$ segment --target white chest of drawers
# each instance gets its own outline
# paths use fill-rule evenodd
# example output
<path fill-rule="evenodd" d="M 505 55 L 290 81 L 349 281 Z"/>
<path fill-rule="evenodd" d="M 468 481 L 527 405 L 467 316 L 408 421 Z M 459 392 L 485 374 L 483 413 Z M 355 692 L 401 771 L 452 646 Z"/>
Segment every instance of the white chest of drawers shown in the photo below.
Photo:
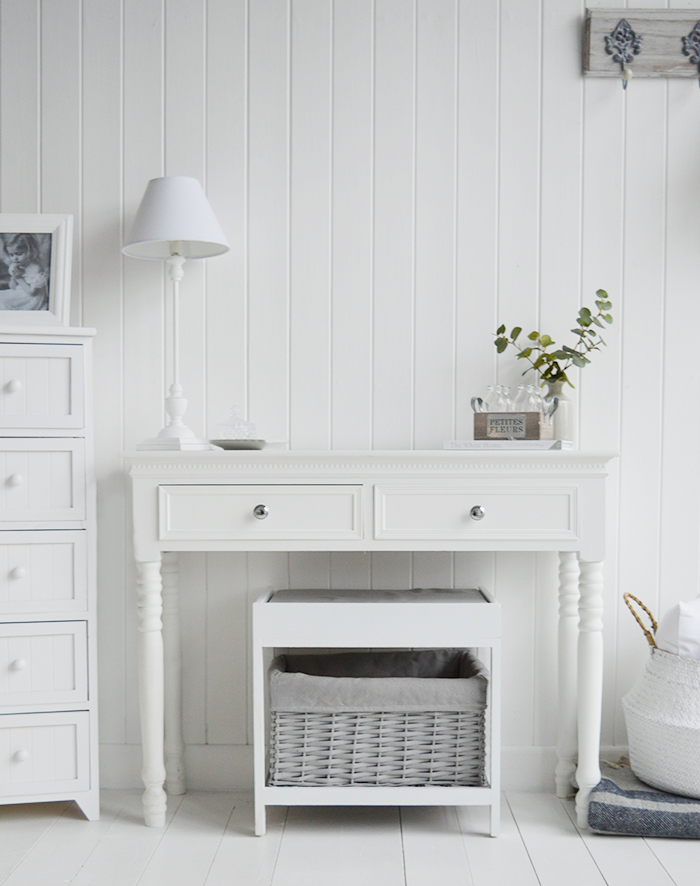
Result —
<path fill-rule="evenodd" d="M 145 821 L 150 826 L 163 826 L 166 812 L 165 780 L 171 795 L 184 792 L 180 686 L 181 666 L 176 551 L 557 551 L 560 557 L 559 608 L 559 724 L 557 792 L 566 797 L 575 779 L 579 824 L 586 825 L 588 795 L 601 776 L 598 763 L 602 684 L 602 565 L 605 537 L 605 480 L 612 453 L 558 452 L 433 452 L 429 451 L 283 452 L 268 450 L 259 452 L 127 453 L 133 485 L 134 548 L 138 575 L 140 705 L 142 726 Z"/>
<path fill-rule="evenodd" d="M 26 330 L 0 329 L 0 804 L 73 799 L 90 821 L 99 817 L 95 601 L 95 505 L 92 451 L 91 386 L 92 329 L 32 328 Z"/>

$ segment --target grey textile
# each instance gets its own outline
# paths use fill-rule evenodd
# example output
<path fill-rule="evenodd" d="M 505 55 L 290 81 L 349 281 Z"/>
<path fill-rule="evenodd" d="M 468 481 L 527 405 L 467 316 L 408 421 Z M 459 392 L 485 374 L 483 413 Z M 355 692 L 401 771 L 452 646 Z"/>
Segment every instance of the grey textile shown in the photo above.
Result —
<path fill-rule="evenodd" d="M 352 589 L 327 590 L 307 589 L 283 589 L 272 593 L 269 603 L 307 602 L 307 603 L 360 603 L 366 604 L 398 603 L 460 603 L 469 602 L 481 604 L 486 603 L 488 598 L 478 589 L 413 588 L 397 590 L 374 590 Z"/>
<path fill-rule="evenodd" d="M 482 663 L 466 650 L 426 650 L 373 653 L 365 652 L 278 656 L 272 663 L 270 670 L 270 706 L 272 711 L 304 713 L 454 711 L 483 710 L 486 702 L 488 671 Z"/>
<path fill-rule="evenodd" d="M 614 765 L 601 763 L 602 780 L 592 791 L 590 796 L 588 818 L 589 827 L 596 833 L 611 835 L 628 835 L 648 837 L 700 838 L 700 800 L 683 797 L 656 789 L 640 781 L 626 763 Z"/>

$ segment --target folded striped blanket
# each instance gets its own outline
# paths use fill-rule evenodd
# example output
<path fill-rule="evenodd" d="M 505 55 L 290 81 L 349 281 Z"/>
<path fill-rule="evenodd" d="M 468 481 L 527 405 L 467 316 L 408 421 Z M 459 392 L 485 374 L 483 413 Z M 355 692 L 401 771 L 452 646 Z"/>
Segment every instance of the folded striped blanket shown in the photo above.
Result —
<path fill-rule="evenodd" d="M 622 761 L 618 764 L 601 763 L 601 782 L 591 791 L 588 818 L 589 827 L 595 833 L 613 835 L 630 835 L 652 837 L 700 838 L 700 800 L 680 796 L 660 791 L 638 780 L 627 763 Z"/>

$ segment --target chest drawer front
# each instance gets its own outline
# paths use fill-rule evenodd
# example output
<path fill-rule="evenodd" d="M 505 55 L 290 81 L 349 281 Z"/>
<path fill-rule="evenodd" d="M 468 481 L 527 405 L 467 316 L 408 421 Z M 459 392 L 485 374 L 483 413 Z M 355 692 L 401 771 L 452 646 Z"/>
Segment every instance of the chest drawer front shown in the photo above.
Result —
<path fill-rule="evenodd" d="M 85 472 L 84 441 L 80 439 L 55 439 L 5 438 L 0 440 L 0 522 L 14 522 L 13 528 L 38 528 L 38 524 L 85 519 Z"/>
<path fill-rule="evenodd" d="M 321 485 L 315 486 L 290 485 L 234 486 L 183 486 L 159 486 L 159 539 L 259 540 L 272 539 L 347 539 L 358 540 L 362 538 L 361 503 L 362 486 Z M 256 508 L 260 510 L 260 518 L 255 515 Z"/>
<path fill-rule="evenodd" d="M 76 712 L 0 716 L 0 796 L 6 797 L 90 789 L 89 758 L 89 713 L 78 711 Z"/>
<path fill-rule="evenodd" d="M 476 539 L 484 540 L 495 539 L 519 541 L 572 540 L 578 536 L 577 525 L 576 489 L 572 487 L 515 487 L 499 488 L 468 485 L 449 486 L 401 487 L 375 486 L 375 539 L 442 539 L 450 541 Z"/>
<path fill-rule="evenodd" d="M 83 345 L 65 344 L 22 344 L 2 343 L 0 347 L 0 428 L 53 429 L 83 428 L 85 423 L 84 396 L 82 381 L 84 353 Z"/>
<path fill-rule="evenodd" d="M 85 622 L 46 622 L 42 623 L 20 623 L 0 625 L 0 705 L 12 706 L 73 703 L 87 700 L 87 634 Z"/>
<path fill-rule="evenodd" d="M 0 617 L 14 615 L 32 616 L 45 612 L 67 613 L 84 611 L 87 607 L 87 542 L 85 530 L 32 531 L 0 532 Z"/>

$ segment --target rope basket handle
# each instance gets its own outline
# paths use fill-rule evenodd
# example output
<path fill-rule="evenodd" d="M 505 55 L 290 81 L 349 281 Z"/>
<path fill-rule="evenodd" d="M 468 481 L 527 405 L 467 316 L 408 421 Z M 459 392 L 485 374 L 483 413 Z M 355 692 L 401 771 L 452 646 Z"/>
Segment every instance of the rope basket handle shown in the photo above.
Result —
<path fill-rule="evenodd" d="M 656 631 L 658 627 L 657 623 L 649 609 L 636 597 L 628 592 L 623 595 L 626 604 L 637 622 L 642 629 L 648 642 L 652 647 L 656 647 L 656 643 L 653 635 Z M 644 625 L 640 617 L 634 609 L 630 601 L 633 601 L 640 606 L 643 611 L 648 615 L 653 631 L 649 631 Z"/>

